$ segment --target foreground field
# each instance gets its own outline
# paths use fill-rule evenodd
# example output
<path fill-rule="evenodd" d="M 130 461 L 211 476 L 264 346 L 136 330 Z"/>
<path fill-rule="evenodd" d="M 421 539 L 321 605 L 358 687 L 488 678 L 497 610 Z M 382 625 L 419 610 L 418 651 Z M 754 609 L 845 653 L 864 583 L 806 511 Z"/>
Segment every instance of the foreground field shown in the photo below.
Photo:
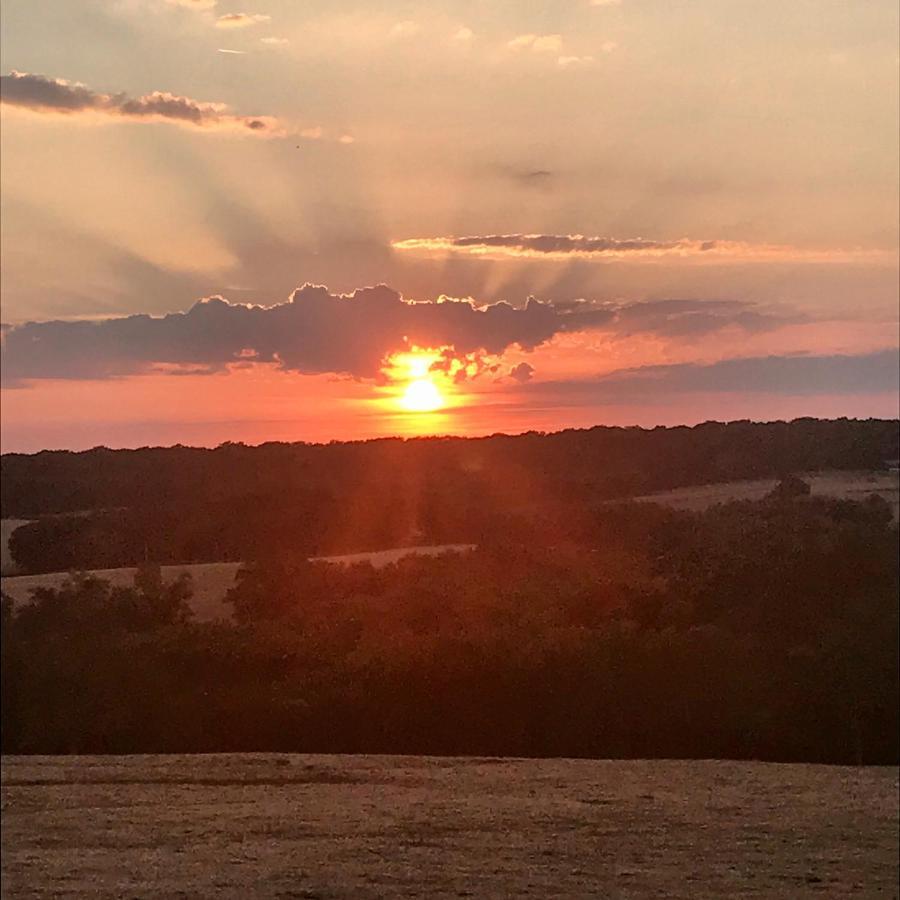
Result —
<path fill-rule="evenodd" d="M 177 896 L 349 898 L 409 897 L 714 897 L 897 896 L 897 770 L 723 762 L 526 760 L 250 755 L 97 757 L 8 757 L 3 760 L 3 897 L 90 896 L 172 897 Z"/>

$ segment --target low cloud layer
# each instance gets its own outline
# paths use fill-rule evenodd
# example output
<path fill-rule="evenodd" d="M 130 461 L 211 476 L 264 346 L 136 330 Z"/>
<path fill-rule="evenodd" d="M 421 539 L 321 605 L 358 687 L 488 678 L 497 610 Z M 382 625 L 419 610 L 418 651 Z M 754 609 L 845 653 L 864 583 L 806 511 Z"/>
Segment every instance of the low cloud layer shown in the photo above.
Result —
<path fill-rule="evenodd" d="M 4 327 L 2 359 L 4 384 L 9 387 L 37 379 L 102 379 L 171 368 L 182 371 L 219 371 L 236 364 L 268 363 L 287 371 L 307 373 L 338 373 L 364 378 L 377 378 L 387 356 L 410 347 L 451 348 L 458 357 L 479 353 L 498 355 L 514 345 L 528 351 L 564 332 L 602 331 L 617 336 L 652 334 L 677 338 L 693 338 L 732 327 L 748 332 L 771 330 L 790 321 L 737 301 L 666 300 L 625 304 L 580 301 L 562 304 L 531 300 L 522 308 L 502 302 L 481 306 L 470 300 L 443 298 L 435 302 L 410 302 L 387 286 L 366 287 L 348 295 L 330 294 L 325 287 L 307 285 L 295 291 L 287 302 L 270 307 L 238 305 L 217 297 L 198 302 L 186 312 L 157 317 L 139 315 L 105 320 L 32 322 Z"/>
<path fill-rule="evenodd" d="M 781 396 L 853 395 L 879 393 L 897 393 L 900 389 L 900 350 L 894 349 L 859 355 L 788 355 L 733 359 L 707 364 L 690 363 L 650 366 L 620 370 L 597 378 L 558 382 L 523 384 L 521 389 L 548 392 L 562 405 L 619 404 L 641 404 L 661 402 L 676 395 L 732 393 L 745 395 L 754 393 Z"/>
<path fill-rule="evenodd" d="M 788 246 L 720 240 L 697 240 L 685 238 L 671 241 L 659 241 L 640 238 L 623 239 L 577 235 L 531 234 L 494 234 L 457 237 L 413 238 L 391 242 L 395 250 L 427 254 L 461 254 L 493 259 L 513 258 L 562 260 L 580 258 L 616 261 L 644 261 L 665 258 L 712 262 L 793 261 L 842 262 L 855 261 L 875 261 L 881 258 L 896 258 L 893 254 L 875 250 L 812 250 Z"/>
<path fill-rule="evenodd" d="M 122 119 L 140 122 L 167 122 L 181 126 L 211 131 L 235 131 L 262 136 L 270 136 L 284 133 L 277 120 L 266 116 L 240 116 L 229 113 L 225 104 L 199 101 L 190 98 L 163 92 L 155 92 L 137 97 L 130 97 L 125 93 L 109 94 L 97 92 L 81 84 L 34 74 L 13 71 L 8 75 L 0 76 L 0 101 L 5 105 L 41 114 Z"/>

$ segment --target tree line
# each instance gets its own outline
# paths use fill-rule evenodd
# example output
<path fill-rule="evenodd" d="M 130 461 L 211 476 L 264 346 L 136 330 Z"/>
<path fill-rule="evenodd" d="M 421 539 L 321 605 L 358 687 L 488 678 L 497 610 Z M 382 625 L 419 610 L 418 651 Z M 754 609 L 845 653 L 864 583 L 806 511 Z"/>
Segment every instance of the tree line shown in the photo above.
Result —
<path fill-rule="evenodd" d="M 861 503 L 807 497 L 786 488 L 759 502 L 732 503 L 693 514 L 645 504 L 611 504 L 561 531 L 559 523 L 532 520 L 492 533 L 471 554 L 407 559 L 382 569 L 311 564 L 302 553 L 279 546 L 244 565 L 229 596 L 231 620 L 201 624 L 190 619 L 190 581 L 164 585 L 153 566 L 141 570 L 132 588 L 116 588 L 88 576 L 76 576 L 60 590 L 40 590 L 18 610 L 4 599 L 2 634 L 2 745 L 4 753 L 263 751 L 404 753 L 601 757 L 702 757 L 843 763 L 898 763 L 898 588 L 897 531 L 886 503 L 877 498 Z"/>
<path fill-rule="evenodd" d="M 0 461 L 3 517 L 39 519 L 15 531 L 9 549 L 24 572 L 40 572 L 125 566 L 147 561 L 165 564 L 245 560 L 267 552 L 319 555 L 382 549 L 412 543 L 481 543 L 499 530 L 531 528 L 538 523 L 564 541 L 573 528 L 589 529 L 608 501 L 688 485 L 826 469 L 873 469 L 898 456 L 898 422 L 800 419 L 789 423 L 711 422 L 691 428 L 597 428 L 511 437 L 390 439 L 322 445 L 269 443 L 254 447 L 229 443 L 214 449 L 179 447 L 4 455 Z"/>

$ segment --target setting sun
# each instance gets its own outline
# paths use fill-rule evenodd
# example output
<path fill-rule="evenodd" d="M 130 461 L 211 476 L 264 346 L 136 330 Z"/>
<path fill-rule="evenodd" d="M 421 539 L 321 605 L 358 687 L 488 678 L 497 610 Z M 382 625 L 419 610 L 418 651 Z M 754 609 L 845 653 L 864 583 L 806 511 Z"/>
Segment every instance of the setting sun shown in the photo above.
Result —
<path fill-rule="evenodd" d="M 900 487 L 900 0 L 0 0 L 0 760 L 0 897 L 101 896 L 544 896 L 895 896 L 898 882 Z"/>
<path fill-rule="evenodd" d="M 388 379 L 395 386 L 391 392 L 394 402 L 407 412 L 422 413 L 432 412 L 445 408 L 449 403 L 437 382 L 443 382 L 442 372 L 434 372 L 433 367 L 441 358 L 440 352 L 432 349 L 413 347 L 411 351 L 392 354 L 384 371 Z"/>
<path fill-rule="evenodd" d="M 429 379 L 424 378 L 411 381 L 406 388 L 400 400 L 401 405 L 406 409 L 415 412 L 430 412 L 442 408 L 445 404 L 444 398 L 435 384 Z"/>

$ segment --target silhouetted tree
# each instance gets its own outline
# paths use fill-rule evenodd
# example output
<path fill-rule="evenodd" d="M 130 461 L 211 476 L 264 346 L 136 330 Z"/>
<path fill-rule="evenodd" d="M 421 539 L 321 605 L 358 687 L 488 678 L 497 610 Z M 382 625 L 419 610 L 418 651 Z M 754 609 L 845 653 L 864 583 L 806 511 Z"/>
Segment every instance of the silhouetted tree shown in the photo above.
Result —
<path fill-rule="evenodd" d="M 898 533 L 882 503 L 809 498 L 803 502 L 731 503 L 699 513 L 669 511 L 646 504 L 614 504 L 578 519 L 561 542 L 564 522 L 548 523 L 554 545 L 533 541 L 539 530 L 532 522 L 465 555 L 406 559 L 382 569 L 317 565 L 286 551 L 246 565 L 229 595 L 234 620 L 200 625 L 189 618 L 189 582 L 164 583 L 157 567 L 142 568 L 131 587 L 114 587 L 91 576 L 75 576 L 57 590 L 40 590 L 20 609 L 2 604 L 3 752 L 56 753 L 260 750 L 615 757 L 719 757 L 851 763 L 898 762 Z"/>
<path fill-rule="evenodd" d="M 808 497 L 811 493 L 811 489 L 809 484 L 800 478 L 794 475 L 790 475 L 780 479 L 769 495 L 770 498 L 776 500 L 787 501 L 804 497 Z"/>
<path fill-rule="evenodd" d="M 799 419 L 789 423 L 710 422 L 691 428 L 599 428 L 472 439 L 437 437 L 310 445 L 270 443 L 255 447 L 229 443 L 213 449 L 183 447 L 3 455 L 0 462 L 2 516 L 39 519 L 13 533 L 10 552 L 26 573 L 115 567 L 147 562 L 170 564 L 266 559 L 283 555 L 310 556 L 389 548 L 407 543 L 486 542 L 502 536 L 511 541 L 536 541 L 548 546 L 582 540 L 604 514 L 607 501 L 681 486 L 828 469 L 875 469 L 898 456 L 898 422 Z"/>

